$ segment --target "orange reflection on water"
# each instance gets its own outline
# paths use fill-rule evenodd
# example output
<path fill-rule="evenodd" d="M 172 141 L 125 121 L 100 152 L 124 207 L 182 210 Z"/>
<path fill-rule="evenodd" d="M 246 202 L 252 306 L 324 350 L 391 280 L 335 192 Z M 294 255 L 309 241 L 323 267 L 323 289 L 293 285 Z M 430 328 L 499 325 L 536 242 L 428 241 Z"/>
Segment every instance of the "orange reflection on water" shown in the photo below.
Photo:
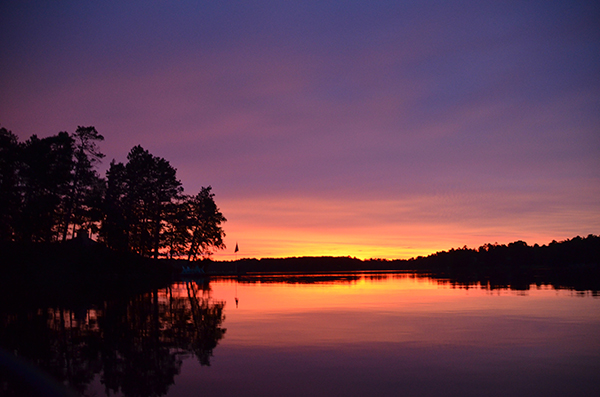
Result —
<path fill-rule="evenodd" d="M 542 336 L 551 339 L 564 337 L 560 328 L 544 329 L 544 323 L 550 319 L 586 319 L 597 326 L 600 319 L 599 299 L 565 299 L 571 292 L 544 288 L 529 290 L 525 294 L 507 290 L 490 291 L 480 288 L 456 288 L 428 278 L 416 278 L 410 275 L 397 275 L 376 279 L 364 275 L 355 280 L 338 282 L 289 284 L 283 278 L 281 283 L 262 283 L 259 278 L 253 283 L 237 283 L 231 279 L 211 282 L 212 298 L 226 301 L 226 326 L 229 330 L 223 344 L 258 346 L 263 345 L 284 347 L 387 342 L 476 345 L 486 346 L 498 343 L 535 343 L 536 338 Z M 578 343 L 575 338 L 566 343 Z M 240 302 L 236 309 L 235 298 Z"/>

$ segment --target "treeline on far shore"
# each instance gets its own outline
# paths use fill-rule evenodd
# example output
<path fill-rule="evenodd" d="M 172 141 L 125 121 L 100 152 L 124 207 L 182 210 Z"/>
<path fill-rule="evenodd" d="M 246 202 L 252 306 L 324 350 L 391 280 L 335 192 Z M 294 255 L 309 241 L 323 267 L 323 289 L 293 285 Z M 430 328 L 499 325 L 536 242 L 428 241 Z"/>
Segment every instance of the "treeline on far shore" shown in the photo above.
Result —
<path fill-rule="evenodd" d="M 296 273 L 366 271 L 412 271 L 426 274 L 430 277 L 444 279 L 464 285 L 478 284 L 492 288 L 528 289 L 532 284 L 546 284 L 561 288 L 573 288 L 579 290 L 600 291 L 600 236 L 590 235 L 586 237 L 577 237 L 558 242 L 554 241 L 546 245 L 529 245 L 522 240 L 507 244 L 486 244 L 478 248 L 461 248 L 438 252 L 425 257 L 393 260 L 378 259 L 362 260 L 350 257 L 310 257 L 247 259 L 225 262 L 204 261 L 206 274 Z"/>
<path fill-rule="evenodd" d="M 207 279 L 214 276 L 238 277 L 240 281 L 256 275 L 279 274 L 285 278 L 300 274 L 322 273 L 373 272 L 411 272 L 463 286 L 478 285 L 491 289 L 506 288 L 525 290 L 534 285 L 550 285 L 556 288 L 565 288 L 600 293 L 600 236 L 588 235 L 540 246 L 519 241 L 508 244 L 487 244 L 475 249 L 466 247 L 438 252 L 428 256 L 404 260 L 360 259 L 349 257 L 309 257 L 246 259 L 231 261 L 214 261 L 209 259 L 193 262 L 183 260 L 147 258 L 135 253 L 117 251 L 85 238 L 52 243 L 0 242 L 0 273 L 0 299 L 22 299 L 26 295 L 39 295 L 58 300 L 61 295 L 70 296 L 74 293 L 89 300 L 99 298 L 107 293 L 132 293 L 136 290 L 165 286 L 180 276 L 182 268 L 197 265 L 202 271 L 190 277 Z"/>

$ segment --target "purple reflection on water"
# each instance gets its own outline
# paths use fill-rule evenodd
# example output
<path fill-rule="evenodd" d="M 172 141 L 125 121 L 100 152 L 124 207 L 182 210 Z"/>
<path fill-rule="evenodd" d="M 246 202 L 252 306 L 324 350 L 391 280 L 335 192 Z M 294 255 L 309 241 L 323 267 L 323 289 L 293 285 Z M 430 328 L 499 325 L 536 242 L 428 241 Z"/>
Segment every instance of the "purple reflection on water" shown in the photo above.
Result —
<path fill-rule="evenodd" d="M 201 390 L 204 395 L 423 395 L 596 395 L 599 386 L 595 380 L 598 368 L 598 355 L 569 355 L 549 356 L 542 348 L 536 351 L 504 348 L 491 349 L 471 346 L 417 346 L 410 344 L 377 343 L 358 346 L 343 346 L 320 348 L 309 347 L 293 349 L 222 348 L 212 368 L 201 368 L 195 363 L 185 367 L 169 395 L 178 396 L 190 395 L 190 390 Z"/>

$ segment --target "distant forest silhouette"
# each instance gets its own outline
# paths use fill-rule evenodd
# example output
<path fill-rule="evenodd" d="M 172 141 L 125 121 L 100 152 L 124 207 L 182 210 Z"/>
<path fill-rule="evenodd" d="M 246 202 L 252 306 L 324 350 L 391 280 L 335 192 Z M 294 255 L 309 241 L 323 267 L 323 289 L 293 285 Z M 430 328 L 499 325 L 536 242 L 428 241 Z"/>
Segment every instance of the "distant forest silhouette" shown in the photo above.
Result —
<path fill-rule="evenodd" d="M 370 271 L 375 272 L 400 271 L 415 272 L 434 278 L 448 281 L 465 286 L 478 284 L 489 289 L 500 288 L 529 289 L 531 285 L 550 284 L 557 288 L 572 288 L 578 290 L 600 291 L 600 236 L 590 235 L 583 238 L 579 236 L 559 242 L 553 241 L 546 245 L 529 245 L 523 241 L 518 241 L 507 244 L 485 244 L 477 248 L 464 247 L 437 252 L 428 256 L 397 260 L 375 259 L 364 260 L 350 257 L 311 257 L 242 259 L 235 262 L 217 262 L 207 261 L 205 267 L 207 274 L 229 274 L 234 273 L 244 276 L 270 273 L 275 274 Z"/>
<path fill-rule="evenodd" d="M 116 251 L 133 252 L 144 257 L 186 258 L 190 260 L 208 256 L 215 250 L 224 248 L 222 223 L 227 221 L 215 203 L 211 187 L 204 187 L 195 195 L 186 195 L 173 167 L 167 160 L 153 155 L 139 145 L 132 148 L 125 164 L 113 160 L 104 178 L 99 175 L 94 166 L 104 157 L 97 144 L 105 139 L 94 127 L 79 126 L 74 133 L 60 132 L 56 135 L 40 139 L 35 134 L 24 142 L 19 142 L 18 137 L 4 128 L 0 128 L 0 243 L 35 243 L 64 241 L 93 233 L 101 243 Z"/>

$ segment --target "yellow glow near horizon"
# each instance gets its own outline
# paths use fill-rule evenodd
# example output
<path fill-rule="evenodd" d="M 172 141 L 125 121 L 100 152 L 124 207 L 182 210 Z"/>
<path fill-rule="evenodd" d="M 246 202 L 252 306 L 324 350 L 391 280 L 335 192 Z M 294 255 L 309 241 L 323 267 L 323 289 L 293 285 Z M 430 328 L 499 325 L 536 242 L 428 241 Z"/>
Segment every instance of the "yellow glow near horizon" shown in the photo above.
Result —
<path fill-rule="evenodd" d="M 567 239 L 579 235 L 596 234 L 600 227 L 599 216 L 583 212 L 570 211 L 547 214 L 542 211 L 530 210 L 510 215 L 510 211 L 496 213 L 492 211 L 498 200 L 491 196 L 477 197 L 486 205 L 472 206 L 472 197 L 467 199 L 424 196 L 393 200 L 338 201 L 312 198 L 252 199 L 220 202 L 220 206 L 228 221 L 225 225 L 227 249 L 216 253 L 213 258 L 217 260 L 232 260 L 236 258 L 272 258 L 314 256 L 348 256 L 363 259 L 377 258 L 386 259 L 406 259 L 464 246 L 476 248 L 486 243 L 496 243 L 504 244 L 519 240 L 525 241 L 529 244 L 546 244 L 553 240 Z M 240 250 L 237 254 L 233 252 L 237 242 Z"/>

